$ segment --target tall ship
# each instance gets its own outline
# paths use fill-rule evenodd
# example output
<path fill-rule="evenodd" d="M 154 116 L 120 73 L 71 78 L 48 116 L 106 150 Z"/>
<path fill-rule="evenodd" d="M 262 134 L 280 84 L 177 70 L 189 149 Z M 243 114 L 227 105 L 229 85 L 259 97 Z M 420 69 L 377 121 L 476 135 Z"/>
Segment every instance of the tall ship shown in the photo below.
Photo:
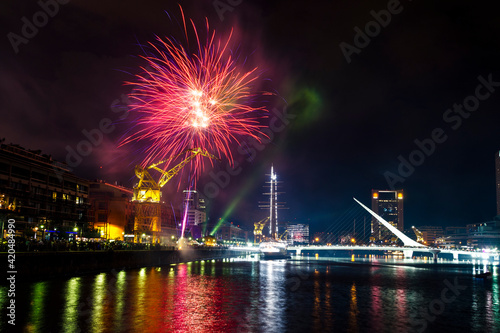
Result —
<path fill-rule="evenodd" d="M 287 243 L 279 240 L 268 240 L 261 243 L 260 244 L 259 248 L 261 255 L 264 259 L 285 259 L 289 258 L 287 251 Z"/>
<path fill-rule="evenodd" d="M 287 253 L 287 242 L 278 238 L 278 209 L 281 208 L 281 204 L 277 201 L 278 197 L 278 185 L 277 176 L 274 170 L 273 166 L 271 166 L 271 171 L 269 184 L 270 192 L 264 194 L 269 196 L 269 203 L 260 207 L 269 210 L 269 217 L 265 219 L 269 221 L 269 233 L 266 235 L 262 235 L 262 240 L 259 246 L 259 248 L 261 255 L 264 259 L 285 259 L 289 257 Z"/>

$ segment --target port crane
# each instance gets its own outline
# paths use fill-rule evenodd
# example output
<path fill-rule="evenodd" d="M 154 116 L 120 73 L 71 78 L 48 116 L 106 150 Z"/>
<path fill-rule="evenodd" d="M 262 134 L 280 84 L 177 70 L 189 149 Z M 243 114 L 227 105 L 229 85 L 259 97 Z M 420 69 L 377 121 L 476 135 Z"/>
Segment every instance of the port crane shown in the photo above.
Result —
<path fill-rule="evenodd" d="M 424 244 L 425 242 L 423 237 L 423 233 L 413 226 L 412 227 L 412 228 L 414 232 L 417 237 L 417 240 L 415 240 L 419 243 Z"/>
<path fill-rule="evenodd" d="M 267 217 L 255 223 L 254 224 L 254 239 L 255 243 L 259 243 L 263 241 L 263 229 L 268 222 L 269 221 L 269 217 Z"/>
<path fill-rule="evenodd" d="M 158 235 L 161 231 L 161 209 L 160 205 L 161 197 L 161 189 L 187 164 L 199 155 L 213 159 L 219 160 L 217 157 L 200 148 L 188 149 L 178 154 L 146 167 L 138 165 L 135 168 L 135 174 L 139 181 L 133 189 L 133 197 L 132 201 L 135 202 L 135 214 L 134 227 L 135 241 L 138 242 L 142 234 L 146 231 L 153 233 L 153 242 L 158 241 Z M 188 154 L 184 159 L 168 171 L 158 167 L 169 160 L 173 160 L 184 154 Z M 155 170 L 162 174 L 157 182 L 149 172 L 149 170 Z"/>

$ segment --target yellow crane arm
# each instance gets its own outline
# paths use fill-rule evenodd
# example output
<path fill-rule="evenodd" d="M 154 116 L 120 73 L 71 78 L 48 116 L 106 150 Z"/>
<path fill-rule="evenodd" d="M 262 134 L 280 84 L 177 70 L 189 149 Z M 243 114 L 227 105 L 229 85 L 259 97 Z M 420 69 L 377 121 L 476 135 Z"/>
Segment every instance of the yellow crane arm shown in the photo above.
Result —
<path fill-rule="evenodd" d="M 254 234 L 257 235 L 261 235 L 264 227 L 268 221 L 269 219 L 269 217 L 267 217 L 259 221 L 254 223 Z"/>
<path fill-rule="evenodd" d="M 139 180 L 138 184 L 134 188 L 134 195 L 133 200 L 135 201 L 160 202 L 161 193 L 160 192 L 161 188 L 173 177 L 188 163 L 198 155 L 200 155 L 219 160 L 218 158 L 199 148 L 186 150 L 176 155 L 144 168 L 139 165 L 135 167 L 135 173 Z M 171 169 L 167 171 L 161 169 L 157 166 L 168 161 L 166 160 L 174 159 L 186 153 L 192 153 L 178 164 Z M 152 169 L 156 170 L 162 174 L 157 183 L 148 171 L 148 169 Z"/>
<path fill-rule="evenodd" d="M 412 227 L 412 228 L 414 232 L 417 237 L 417 242 L 422 243 L 424 242 L 424 240 L 422 232 L 418 230 L 418 229 L 413 226 Z"/>
<path fill-rule="evenodd" d="M 206 157 L 219 160 L 217 157 L 205 151 L 200 148 L 196 148 L 194 149 L 189 149 L 168 159 L 159 162 L 152 165 L 147 168 L 150 169 L 154 169 L 163 174 L 162 175 L 159 180 L 158 183 L 159 188 L 161 188 L 173 177 L 188 163 L 192 160 L 199 154 Z M 183 154 L 190 152 L 191 154 L 178 164 L 171 169 L 167 171 L 161 169 L 156 166 L 163 163 L 170 159 L 174 159 Z"/>

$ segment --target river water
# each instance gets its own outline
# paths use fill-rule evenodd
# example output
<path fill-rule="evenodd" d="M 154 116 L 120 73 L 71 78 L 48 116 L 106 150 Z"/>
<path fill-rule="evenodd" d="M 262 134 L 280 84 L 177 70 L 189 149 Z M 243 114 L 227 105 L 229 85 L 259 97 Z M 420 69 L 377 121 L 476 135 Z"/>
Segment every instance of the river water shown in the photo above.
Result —
<path fill-rule="evenodd" d="M 18 282 L 16 289 L 16 331 L 31 332 L 479 332 L 500 332 L 500 312 L 498 274 L 498 266 L 486 266 L 494 274 L 491 280 L 476 279 L 472 275 L 479 269 L 485 269 L 484 263 L 433 263 L 426 261 L 381 259 L 297 258 L 269 261 L 248 258 L 193 262 L 161 267 L 126 270 L 32 282 Z M 13 328 L 7 321 L 7 287 L 1 286 L 0 291 L 1 307 L 0 332 L 9 332 Z"/>

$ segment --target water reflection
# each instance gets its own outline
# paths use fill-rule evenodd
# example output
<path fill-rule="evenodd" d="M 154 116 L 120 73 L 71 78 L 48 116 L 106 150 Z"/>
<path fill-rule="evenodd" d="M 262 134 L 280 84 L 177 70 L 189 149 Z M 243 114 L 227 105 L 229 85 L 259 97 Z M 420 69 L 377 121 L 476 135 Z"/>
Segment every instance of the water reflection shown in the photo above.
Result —
<path fill-rule="evenodd" d="M 319 277 L 315 276 L 314 285 L 314 298 L 313 315 L 312 313 L 314 324 L 313 328 L 314 326 L 315 331 L 319 331 L 321 328 L 321 320 L 322 316 L 321 309 L 321 290 Z M 319 275 L 319 271 L 315 271 L 315 275 Z"/>
<path fill-rule="evenodd" d="M 357 302 L 356 287 L 355 283 L 353 283 L 351 288 L 350 295 L 350 301 L 349 322 L 349 326 L 350 332 L 357 332 L 358 330 L 358 316 L 359 312 Z"/>
<path fill-rule="evenodd" d="M 286 261 L 260 261 L 260 289 L 263 293 L 263 303 L 259 318 L 264 331 L 267 332 L 280 332 L 284 331 L 283 315 L 284 309 L 283 301 L 285 298 L 284 279 L 285 265 Z"/>
<path fill-rule="evenodd" d="M 175 289 L 173 296 L 172 300 L 174 304 L 174 316 L 173 325 L 176 330 L 183 329 L 187 329 L 186 318 L 191 315 L 190 311 L 189 313 L 190 305 L 187 298 L 188 297 L 187 278 L 187 266 L 184 264 L 176 265 L 175 280 L 173 281 Z"/>
<path fill-rule="evenodd" d="M 125 294 L 126 289 L 127 285 L 126 280 L 127 273 L 124 271 L 120 271 L 116 276 L 115 295 L 114 327 L 114 331 L 122 331 L 123 321 L 122 319 L 124 314 L 124 309 L 126 305 Z"/>
<path fill-rule="evenodd" d="M 324 315 L 325 327 L 326 331 L 331 331 L 333 322 L 333 314 L 331 300 L 332 285 L 330 281 L 327 281 L 325 285 L 325 300 L 324 309 L 325 307 Z"/>
<path fill-rule="evenodd" d="M 491 307 L 490 326 L 494 328 L 500 327 L 500 302 L 498 274 L 498 267 L 494 267 L 492 280 L 491 299 L 491 303 L 492 303 Z"/>
<path fill-rule="evenodd" d="M 407 300 L 406 302 L 408 284 L 406 278 L 406 268 L 402 267 L 396 267 L 396 277 L 397 285 L 395 301 L 397 310 L 397 314 L 395 317 L 396 320 L 395 327 L 404 327 L 406 322 L 407 314 Z"/>
<path fill-rule="evenodd" d="M 71 279 L 66 282 L 65 291 L 66 300 L 65 301 L 64 311 L 62 325 L 62 332 L 76 332 L 78 325 L 78 307 L 80 296 L 80 283 L 81 277 L 76 277 Z"/>
<path fill-rule="evenodd" d="M 47 292 L 47 288 L 48 282 L 38 282 L 33 285 L 31 293 L 31 310 L 29 316 L 27 328 L 28 332 L 37 332 L 39 328 L 44 326 L 45 322 L 44 323 L 45 318 L 44 314 L 45 308 L 45 300 Z"/>
<path fill-rule="evenodd" d="M 91 319 L 91 328 L 92 332 L 100 332 L 103 326 L 104 304 L 106 291 L 105 287 L 106 279 L 106 273 L 101 273 L 95 277 L 93 288 L 93 297 Z"/>
<path fill-rule="evenodd" d="M 499 307 L 500 307 L 498 279 L 498 267 L 487 266 L 489 265 L 483 262 L 482 267 L 475 270 L 475 274 L 490 271 L 492 274 L 491 279 L 482 280 L 478 280 L 474 285 L 475 292 L 479 292 L 479 290 L 484 289 L 485 295 L 484 300 L 484 304 L 481 303 L 481 300 L 478 296 L 474 295 L 475 301 L 472 307 L 476 308 L 483 307 L 483 312 L 474 317 L 474 326 L 479 330 L 483 325 L 483 320 L 489 332 L 497 330 L 500 325 L 500 313 Z M 491 289 L 486 287 L 491 284 Z"/>
<path fill-rule="evenodd" d="M 382 331 L 382 308 L 383 300 L 381 294 L 382 294 L 380 285 L 380 281 L 381 277 L 379 273 L 380 273 L 380 268 L 375 266 L 370 268 L 371 274 L 371 306 L 369 315 L 372 321 L 373 328 L 375 332 Z"/>
<path fill-rule="evenodd" d="M 0 286 L 0 308 L 2 309 L 6 309 L 8 305 L 7 306 L 8 296 L 8 292 L 9 288 L 8 287 Z M 4 327 L 8 324 L 1 320 L 0 321 L 0 331 L 4 331 Z M 7 316 L 7 320 L 10 320 L 9 316 L 8 318 Z"/>
<path fill-rule="evenodd" d="M 363 265 L 358 259 L 353 265 L 347 258 L 348 265 L 317 261 L 313 258 L 309 261 L 201 261 L 160 268 L 147 268 L 71 278 L 60 280 L 30 283 L 19 289 L 18 313 L 27 313 L 19 319 L 20 327 L 29 332 L 71 332 L 79 329 L 83 332 L 119 331 L 176 332 L 272 332 L 301 331 L 305 332 L 364 331 L 384 332 L 390 328 L 398 332 L 412 331 L 410 316 L 420 316 L 422 308 L 428 308 L 431 301 L 441 294 L 444 280 L 452 281 L 458 276 L 460 284 L 468 286 L 454 302 L 446 305 L 446 310 L 428 328 L 443 331 L 454 325 L 461 329 L 473 332 L 493 331 L 499 326 L 500 316 L 498 267 L 489 266 L 493 274 L 492 282 L 471 278 L 472 267 L 458 269 L 446 268 L 442 270 L 401 266 L 382 262 Z M 2 287 L 0 295 L 0 303 L 5 304 L 6 295 Z M 5 309 L 0 326 L 6 328 Z"/>

